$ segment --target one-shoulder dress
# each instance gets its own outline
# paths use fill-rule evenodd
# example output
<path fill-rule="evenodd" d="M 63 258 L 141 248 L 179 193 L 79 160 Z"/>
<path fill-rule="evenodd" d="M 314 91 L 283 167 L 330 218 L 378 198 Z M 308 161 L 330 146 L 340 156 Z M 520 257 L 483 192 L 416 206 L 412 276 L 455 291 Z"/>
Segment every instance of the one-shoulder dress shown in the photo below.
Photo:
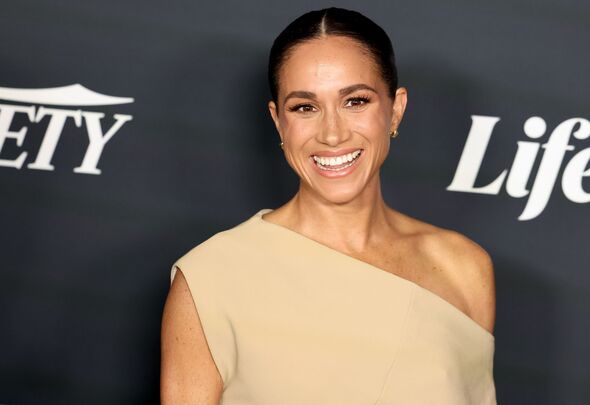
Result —
<path fill-rule="evenodd" d="M 171 278 L 181 269 L 189 287 L 212 356 L 223 381 L 222 405 L 425 405 L 484 405 L 497 404 L 493 374 L 494 336 L 463 312 L 436 294 L 413 282 L 337 251 L 289 229 L 262 219 L 262 215 L 272 210 L 264 209 L 236 227 L 219 233 L 190 250 L 172 265 Z"/>

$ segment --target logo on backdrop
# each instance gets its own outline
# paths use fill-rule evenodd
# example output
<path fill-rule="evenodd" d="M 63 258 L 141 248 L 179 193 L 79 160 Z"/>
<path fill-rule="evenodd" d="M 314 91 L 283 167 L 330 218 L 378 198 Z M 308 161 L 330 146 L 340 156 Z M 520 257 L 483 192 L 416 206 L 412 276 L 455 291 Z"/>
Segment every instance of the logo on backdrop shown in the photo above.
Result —
<path fill-rule="evenodd" d="M 566 152 L 575 150 L 577 146 L 568 144 L 571 139 L 583 140 L 590 138 L 590 121 L 582 118 L 567 119 L 555 127 L 542 146 L 540 143 L 547 130 L 546 122 L 540 117 L 530 117 L 524 124 L 524 134 L 530 139 L 539 141 L 519 141 L 516 153 L 510 169 L 504 169 L 495 180 L 484 186 L 476 187 L 475 182 L 496 123 L 500 120 L 500 117 L 472 115 L 472 124 L 453 179 L 447 190 L 452 191 L 486 194 L 498 194 L 504 185 L 509 196 L 516 198 L 522 198 L 528 196 L 525 207 L 518 220 L 531 220 L 542 213 L 555 186 L 560 169 L 564 163 L 565 167 L 561 179 L 561 188 L 566 198 L 575 203 L 590 203 L 590 194 L 583 189 L 583 177 L 590 177 L 590 148 L 579 150 L 568 161 L 564 162 Z M 526 188 L 540 148 L 544 149 L 531 189 Z"/>
<path fill-rule="evenodd" d="M 102 172 L 97 167 L 105 146 L 122 127 L 127 122 L 133 119 L 131 115 L 119 114 L 113 114 L 114 123 L 104 132 L 100 121 L 106 116 L 103 112 L 87 111 L 79 109 L 50 108 L 45 106 L 101 106 L 133 103 L 135 99 L 126 97 L 117 97 L 101 94 L 88 89 L 80 84 L 74 84 L 68 86 L 38 89 L 25 89 L 0 87 L 0 100 L 35 104 L 39 106 L 0 103 L 0 167 L 8 167 L 21 169 L 28 155 L 27 151 L 22 152 L 15 159 L 2 158 L 2 151 L 5 141 L 10 138 L 15 139 L 17 147 L 21 147 L 29 127 L 23 126 L 18 131 L 10 130 L 15 114 L 25 114 L 32 125 L 38 123 L 47 115 L 50 119 L 38 152 L 33 162 L 27 164 L 27 169 L 54 171 L 54 166 L 50 164 L 66 121 L 71 118 L 77 127 L 81 127 L 84 122 L 89 142 L 80 166 L 73 168 L 74 173 L 93 174 L 98 175 Z"/>

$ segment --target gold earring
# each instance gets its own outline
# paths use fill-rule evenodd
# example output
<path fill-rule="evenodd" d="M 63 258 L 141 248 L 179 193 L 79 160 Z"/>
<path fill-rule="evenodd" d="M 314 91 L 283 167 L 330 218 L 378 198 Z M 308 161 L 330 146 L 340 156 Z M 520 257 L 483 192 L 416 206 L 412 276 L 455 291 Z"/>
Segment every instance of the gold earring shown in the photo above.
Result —
<path fill-rule="evenodd" d="M 280 145 L 281 149 L 285 149 L 283 148 L 284 144 L 282 141 L 281 141 L 279 145 Z"/>
<path fill-rule="evenodd" d="M 395 138 L 397 137 L 399 133 L 398 133 L 397 129 L 393 131 L 389 134 L 391 138 Z"/>

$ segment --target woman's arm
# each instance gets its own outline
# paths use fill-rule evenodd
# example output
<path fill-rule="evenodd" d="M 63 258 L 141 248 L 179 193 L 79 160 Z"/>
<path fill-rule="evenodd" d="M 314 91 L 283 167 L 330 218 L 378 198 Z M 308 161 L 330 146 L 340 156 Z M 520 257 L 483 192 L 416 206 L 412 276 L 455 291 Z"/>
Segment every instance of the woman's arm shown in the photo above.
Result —
<path fill-rule="evenodd" d="M 161 336 L 161 365 L 160 386 L 161 404 L 171 404 L 219 405 L 220 399 L 223 387 L 223 382 L 210 353 L 207 343 L 192 296 L 182 271 L 178 270 L 175 276 L 166 300 L 163 313 Z"/>

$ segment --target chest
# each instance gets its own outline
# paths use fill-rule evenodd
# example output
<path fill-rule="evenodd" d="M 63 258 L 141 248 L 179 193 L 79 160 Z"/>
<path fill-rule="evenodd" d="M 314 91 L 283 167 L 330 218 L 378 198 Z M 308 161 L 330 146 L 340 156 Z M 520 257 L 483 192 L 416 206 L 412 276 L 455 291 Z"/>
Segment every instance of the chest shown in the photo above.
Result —
<path fill-rule="evenodd" d="M 252 403 L 267 404 L 365 404 L 370 405 L 436 403 L 454 405 L 471 403 L 463 396 L 472 387 L 469 378 L 488 378 L 489 350 L 480 350 L 482 336 L 454 312 L 410 284 L 374 268 L 361 265 L 352 271 L 341 268 L 337 260 L 326 263 L 316 263 L 300 269 L 301 262 L 281 263 L 281 269 L 257 277 L 257 290 L 235 291 L 235 304 L 227 308 L 234 332 L 237 349 L 236 368 L 225 393 L 223 405 Z M 472 382 L 477 389 L 482 385 Z"/>
<path fill-rule="evenodd" d="M 383 244 L 371 247 L 361 252 L 347 252 L 353 257 L 372 266 L 376 269 L 390 274 L 394 277 L 400 277 L 434 293 L 458 309 L 467 314 L 469 313 L 469 304 L 467 296 L 457 274 L 460 270 L 449 265 L 450 260 L 441 260 L 440 255 L 433 255 L 417 242 L 399 242 L 394 244 Z"/>

